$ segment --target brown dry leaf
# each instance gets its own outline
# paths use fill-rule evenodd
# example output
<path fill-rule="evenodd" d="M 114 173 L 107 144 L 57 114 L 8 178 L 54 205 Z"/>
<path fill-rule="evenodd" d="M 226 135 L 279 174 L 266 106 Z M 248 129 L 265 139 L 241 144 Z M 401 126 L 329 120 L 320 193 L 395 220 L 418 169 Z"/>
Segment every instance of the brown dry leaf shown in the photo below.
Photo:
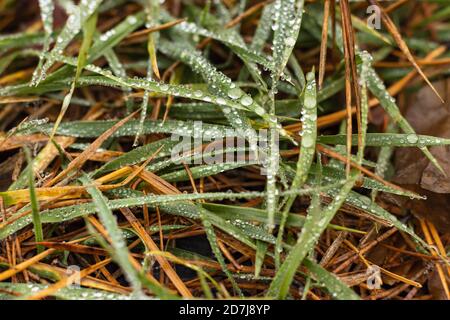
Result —
<path fill-rule="evenodd" d="M 428 288 L 434 299 L 439 300 L 445 300 L 447 299 L 444 289 L 443 291 L 443 286 L 437 270 L 436 269 L 432 272 L 431 272 L 428 278 L 428 283 L 427 281 Z M 448 283 L 450 287 L 450 279 L 447 273 L 445 271 L 444 273 L 446 276 L 447 283 Z"/>
<path fill-rule="evenodd" d="M 396 172 L 392 180 L 393 182 L 418 193 L 427 196 L 427 200 L 396 199 L 402 207 L 409 209 L 415 214 L 434 223 L 441 232 L 450 232 L 450 195 L 450 147 L 446 146 L 430 147 L 431 153 L 435 156 L 448 176 L 442 175 L 417 148 L 403 148 L 396 150 L 394 161 Z M 418 134 L 431 135 L 450 139 L 450 79 L 433 83 L 437 90 L 445 97 L 446 103 L 442 104 L 429 87 L 425 87 L 410 97 L 404 112 L 405 117 Z"/>

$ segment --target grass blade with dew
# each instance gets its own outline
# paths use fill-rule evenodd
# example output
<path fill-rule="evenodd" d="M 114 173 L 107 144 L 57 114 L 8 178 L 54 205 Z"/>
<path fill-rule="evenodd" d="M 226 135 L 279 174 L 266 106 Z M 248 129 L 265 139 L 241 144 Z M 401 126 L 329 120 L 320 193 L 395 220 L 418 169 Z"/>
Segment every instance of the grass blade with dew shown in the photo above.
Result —
<path fill-rule="evenodd" d="M 108 206 L 113 210 L 128 207 L 133 207 L 145 205 L 151 206 L 156 205 L 163 206 L 168 205 L 171 207 L 170 214 L 179 215 L 198 220 L 199 216 L 197 210 L 192 210 L 192 206 L 187 207 L 185 201 L 206 200 L 212 201 L 216 200 L 233 199 L 251 199 L 265 197 L 267 193 L 253 191 L 237 193 L 223 192 L 219 192 L 196 194 L 155 195 L 148 195 L 144 196 L 138 195 L 130 195 L 130 193 L 123 189 L 117 191 L 117 195 L 125 197 L 121 199 L 116 199 L 108 201 Z M 96 212 L 95 205 L 87 203 L 60 208 L 43 210 L 41 213 L 41 223 L 56 223 L 70 220 L 92 214 Z M 32 219 L 28 215 L 24 216 L 20 216 L 23 211 L 19 210 L 16 214 L 20 217 L 6 224 L 0 228 L 0 240 L 23 228 L 32 223 Z M 283 196 L 294 194 L 302 195 L 315 193 L 335 188 L 343 183 L 334 183 L 328 186 L 300 190 L 293 192 L 281 192 L 280 195 Z M 15 204 L 14 199 L 4 193 L 0 195 L 6 205 Z M 170 205 L 179 202 L 179 204 L 171 206 Z"/>
<path fill-rule="evenodd" d="M 107 291 L 94 289 L 73 287 L 67 287 L 59 290 L 51 295 L 57 299 L 70 300 L 129 300 L 132 298 L 128 295 L 120 294 Z M 17 296 L 8 294 L 7 292 L 14 292 L 24 296 L 31 295 L 37 291 L 46 290 L 50 285 L 32 283 L 34 284 L 18 283 L 0 283 L 0 288 L 4 289 L 5 293 L 0 293 L 0 300 L 4 299 L 13 299 Z"/>
<path fill-rule="evenodd" d="M 352 171 L 348 181 L 344 184 L 332 202 L 326 207 L 321 210 L 320 203 L 319 194 L 313 194 L 312 202 L 308 210 L 308 214 L 303 227 L 296 244 L 289 253 L 278 270 L 267 292 L 267 296 L 274 298 L 283 299 L 287 296 L 291 283 L 298 268 L 306 256 L 314 247 L 323 231 L 326 227 L 344 202 L 348 194 L 351 190 L 357 178 L 357 174 Z"/>
<path fill-rule="evenodd" d="M 212 176 L 226 171 L 235 169 L 247 166 L 259 164 L 256 162 L 242 161 L 243 162 L 236 161 L 238 162 L 225 163 L 221 163 L 206 165 L 196 166 L 189 169 L 191 170 L 193 179 L 199 179 L 197 178 Z M 189 181 L 189 176 L 186 170 L 179 170 L 164 174 L 160 177 L 169 182 Z"/>
<path fill-rule="evenodd" d="M 53 54 L 61 54 L 68 45 L 79 32 L 86 23 L 90 16 L 95 13 L 102 0 L 82 0 L 78 6 L 74 7 L 74 11 L 70 14 L 64 27 L 56 39 L 56 43 L 50 52 L 51 54 L 45 57 L 48 58 L 43 65 L 39 74 L 36 78 L 31 81 L 31 84 L 35 86 L 37 85 L 46 78 L 48 69 L 56 62 Z"/>
<path fill-rule="evenodd" d="M 313 70 L 306 75 L 307 81 L 303 95 L 302 124 L 302 136 L 300 148 L 300 153 L 297 165 L 295 177 L 293 179 L 290 189 L 295 190 L 299 188 L 304 184 L 308 177 L 308 173 L 314 158 L 317 132 L 317 104 L 316 85 L 314 67 Z M 285 224 L 287 216 L 296 197 L 291 195 L 286 201 L 282 213 L 282 218 L 278 232 L 275 254 L 277 266 L 280 263 L 279 256 L 282 250 L 282 242 Z"/>
<path fill-rule="evenodd" d="M 108 200 L 95 185 L 94 182 L 85 175 L 83 175 L 80 179 L 91 196 L 98 214 L 101 222 L 105 228 L 111 240 L 111 244 L 114 251 L 111 253 L 115 261 L 119 264 L 123 271 L 125 276 L 132 286 L 135 297 L 144 297 L 145 295 L 142 291 L 142 284 L 138 275 L 138 271 L 134 268 L 129 259 L 129 253 L 116 219 L 108 205 Z"/>
<path fill-rule="evenodd" d="M 318 264 L 309 259 L 304 259 L 304 264 L 306 268 L 310 271 L 319 283 L 323 284 L 325 288 L 331 295 L 333 299 L 342 300 L 360 300 L 360 297 L 350 288 L 333 274 L 328 271 Z"/>
<path fill-rule="evenodd" d="M 234 84 L 229 78 L 219 71 L 206 59 L 197 51 L 186 42 L 181 44 L 167 41 L 161 41 L 161 49 L 163 53 L 180 60 L 192 68 L 195 72 L 199 73 L 208 84 L 211 91 L 218 97 L 215 101 L 219 106 L 224 105 L 224 99 L 231 99 L 246 108 L 253 109 L 260 108 L 253 100 L 251 96 L 247 94 Z M 223 106 L 222 111 L 231 125 L 249 136 L 249 143 L 254 144 L 257 138 L 256 133 L 251 126 L 248 118 L 244 115 L 242 111 Z M 261 116 L 266 114 L 262 111 Z"/>
<path fill-rule="evenodd" d="M 394 148 L 390 146 L 382 146 L 380 149 L 375 170 L 375 174 L 380 177 L 385 178 L 386 175 L 389 167 L 389 162 L 394 152 Z M 396 133 L 397 131 L 397 127 L 391 123 L 390 122 L 385 130 L 389 133 Z M 376 199 L 378 191 L 376 190 L 372 190 L 371 194 L 372 202 Z"/>
<path fill-rule="evenodd" d="M 54 135 L 68 108 L 70 104 L 72 96 L 76 87 L 76 83 L 87 61 L 88 51 L 89 51 L 96 28 L 98 13 L 94 12 L 86 21 L 82 28 L 83 32 L 83 40 L 78 54 L 76 71 L 74 79 L 68 93 L 66 95 L 63 100 L 63 103 L 59 114 L 55 122 L 54 127 L 51 134 L 50 139 L 53 139 Z"/>
<path fill-rule="evenodd" d="M 394 147 L 415 147 L 438 146 L 450 145 L 450 139 L 430 136 L 425 135 L 393 133 L 367 133 L 365 141 L 367 146 L 376 147 L 381 147 L 385 146 Z M 319 136 L 317 139 L 319 143 L 338 145 L 345 145 L 345 135 L 339 134 L 337 135 L 327 135 Z M 357 135 L 352 135 L 352 143 L 355 143 L 358 139 Z"/>
<path fill-rule="evenodd" d="M 161 78 L 160 75 L 157 62 L 156 46 L 159 38 L 158 32 L 153 33 L 149 33 L 147 37 L 147 51 L 149 58 L 149 63 L 147 67 L 147 79 L 150 80 L 154 77 L 159 80 Z M 145 3 L 145 7 L 147 18 L 146 27 L 149 28 L 154 26 L 158 24 L 158 19 L 160 8 L 160 4 L 158 0 L 150 0 Z M 141 106 L 141 111 L 138 131 L 136 134 L 134 141 L 133 146 L 137 146 L 139 138 L 142 134 L 144 122 L 147 115 L 147 111 L 149 102 L 149 90 L 145 90 Z"/>
<path fill-rule="evenodd" d="M 99 174 L 116 170 L 124 166 L 129 165 L 140 163 L 148 159 L 148 155 L 153 154 L 160 148 L 162 147 L 157 154 L 154 159 L 156 159 L 167 156 L 174 146 L 180 142 L 166 138 L 145 145 L 137 148 L 135 148 L 128 152 L 123 154 L 106 163 L 94 172 L 91 176 L 98 176 Z"/>
<path fill-rule="evenodd" d="M 403 39 L 399 31 L 394 23 L 384 9 L 379 3 L 378 0 L 368 0 L 369 3 L 378 7 L 381 15 L 381 18 L 386 27 L 391 34 L 400 49 L 405 56 L 408 60 L 414 67 L 420 76 L 424 79 L 427 84 L 440 100 L 443 104 L 444 101 L 435 88 L 431 83 L 428 78 L 417 63 L 410 51 L 408 46 Z"/>
<path fill-rule="evenodd" d="M 43 45 L 42 52 L 44 53 L 48 52 L 49 48 L 52 41 L 53 25 L 53 17 L 55 8 L 52 0 L 39 0 L 40 13 L 45 35 Z M 38 77 L 41 71 L 42 65 L 44 61 L 44 57 L 45 56 L 41 55 L 37 66 L 33 72 L 32 81 L 36 81 L 37 77 Z"/>
<path fill-rule="evenodd" d="M 270 116 L 275 117 L 275 96 L 279 79 L 282 75 L 289 58 L 297 40 L 302 18 L 304 1 L 286 0 L 288 1 L 278 0 L 274 4 L 274 21 L 272 27 L 274 31 L 273 42 L 273 64 L 274 68 L 271 71 L 271 89 L 267 101 Z M 267 196 L 266 203 L 268 215 L 268 226 L 270 232 L 274 227 L 274 218 L 278 200 L 277 195 L 276 178 L 278 170 L 279 156 L 277 138 L 274 131 L 274 127 L 270 126 L 269 135 L 267 166 L 267 177 L 266 186 Z"/>
<path fill-rule="evenodd" d="M 255 278 L 258 278 L 260 274 L 268 248 L 268 244 L 269 243 L 258 240 L 256 242 L 255 265 L 255 270 L 254 274 Z"/>
<path fill-rule="evenodd" d="M 28 185 L 30 197 L 30 203 L 32 214 L 32 219 L 34 228 L 35 242 L 42 242 L 44 239 L 41 219 L 40 215 L 39 206 L 38 200 L 36 195 L 34 178 L 33 163 L 30 150 L 26 147 L 24 147 L 24 152 L 26 156 L 28 164 L 29 164 L 28 169 Z M 40 253 L 45 249 L 40 245 L 36 246 L 38 254 Z"/>
<path fill-rule="evenodd" d="M 273 5 L 271 4 L 265 6 L 262 12 L 261 17 L 253 37 L 250 46 L 249 44 L 249 49 L 255 52 L 261 52 L 268 39 L 271 34 L 271 29 L 273 9 Z M 247 79 L 249 72 L 245 69 L 241 69 L 240 73 L 238 77 L 238 81 L 242 81 Z"/>
<path fill-rule="evenodd" d="M 385 221 L 394 226 L 399 230 L 404 232 L 409 235 L 418 243 L 425 248 L 429 247 L 414 231 L 414 230 L 401 221 L 394 215 L 390 213 L 374 202 L 369 197 L 365 196 L 351 190 L 344 202 L 359 209 Z M 327 192 L 331 197 L 335 197 L 339 194 L 335 189 Z"/>
<path fill-rule="evenodd" d="M 218 240 L 215 233 L 214 229 L 209 219 L 205 213 L 206 210 L 199 206 L 199 210 L 200 212 L 201 218 L 205 231 L 208 240 L 212 250 L 223 271 L 226 275 L 232 285 L 232 286 L 235 291 L 239 296 L 243 296 L 241 289 L 240 289 L 228 268 L 225 262 L 224 258 L 220 249 L 217 242 Z"/>
<path fill-rule="evenodd" d="M 372 68 L 368 72 L 368 87 L 371 92 L 379 101 L 381 105 L 389 115 L 394 122 L 398 124 L 398 125 L 405 133 L 409 135 L 409 139 L 407 136 L 407 141 L 414 143 L 418 143 L 418 138 L 416 133 L 412 127 L 408 122 L 402 115 L 396 103 L 394 98 L 390 95 L 385 86 L 383 82 Z M 427 147 L 422 146 L 418 146 L 419 148 L 436 168 L 445 176 L 446 174 L 445 172 L 434 156 L 430 152 Z"/>
<path fill-rule="evenodd" d="M 297 40 L 302 20 L 304 0 L 277 0 L 274 4 L 274 22 L 271 28 L 274 30 L 273 43 L 273 63 L 276 69 L 272 75 L 273 80 L 276 82 L 282 74 Z"/>

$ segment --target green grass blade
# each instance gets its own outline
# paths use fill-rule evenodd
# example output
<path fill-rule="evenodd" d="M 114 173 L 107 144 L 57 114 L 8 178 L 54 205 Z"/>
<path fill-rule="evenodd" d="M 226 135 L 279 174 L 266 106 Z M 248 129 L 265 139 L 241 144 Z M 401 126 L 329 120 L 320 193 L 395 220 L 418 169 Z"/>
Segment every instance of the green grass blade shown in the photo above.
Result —
<path fill-rule="evenodd" d="M 304 0 L 277 0 L 274 4 L 274 23 L 272 29 L 274 29 L 273 46 L 273 62 L 276 69 L 273 74 L 273 80 L 277 81 L 277 80 L 282 74 L 297 40 L 302 20 L 304 3 Z"/>
<path fill-rule="evenodd" d="M 41 219 L 38 200 L 36 195 L 34 177 L 34 173 L 32 165 L 33 162 L 31 157 L 31 153 L 29 149 L 25 146 L 24 151 L 29 165 L 28 168 L 28 184 L 30 195 L 30 202 L 32 214 L 32 219 L 34 228 L 35 242 L 42 242 L 44 239 Z M 44 248 L 40 245 L 36 246 L 38 253 L 42 252 Z"/>
<path fill-rule="evenodd" d="M 101 222 L 105 228 L 111 240 L 111 245 L 114 250 L 112 253 L 114 260 L 119 264 L 132 287 L 134 292 L 138 296 L 143 296 L 142 289 L 142 285 L 136 269 L 132 265 L 129 259 L 129 253 L 116 219 L 108 205 L 108 201 L 101 192 L 94 184 L 95 183 L 85 175 L 80 178 L 80 179 L 87 189 L 92 198 L 93 201 Z"/>
<path fill-rule="evenodd" d="M 368 87 L 374 96 L 379 100 L 381 105 L 386 111 L 390 116 L 395 123 L 407 134 L 411 135 L 410 140 L 417 144 L 417 136 L 414 130 L 404 117 L 402 116 L 394 98 L 390 95 L 385 86 L 383 82 L 372 68 L 368 72 Z M 427 147 L 419 146 L 419 148 L 436 168 L 443 174 L 446 175 L 445 171 L 443 169 L 436 159 L 430 152 Z"/>
<path fill-rule="evenodd" d="M 96 29 L 98 14 L 94 13 L 88 18 L 82 28 L 83 30 L 83 40 L 78 54 L 76 71 L 75 76 L 69 91 L 67 95 L 64 97 L 62 106 L 59 114 L 55 122 L 54 127 L 52 131 L 51 137 L 52 139 L 69 106 L 73 94 L 76 86 L 76 83 L 86 63 L 87 59 L 88 52 L 91 45 L 94 33 Z"/>
<path fill-rule="evenodd" d="M 211 223 L 206 214 L 204 213 L 206 210 L 200 207 L 199 208 L 203 225 L 205 229 L 206 235 L 212 250 L 223 271 L 231 283 L 235 291 L 238 295 L 243 296 L 242 292 L 234 279 L 225 262 L 224 258 L 220 249 L 217 243 L 217 238 L 215 232 Z"/>
<path fill-rule="evenodd" d="M 59 290 L 51 295 L 58 299 L 69 300 L 129 300 L 132 298 L 127 295 L 119 294 L 101 290 L 75 287 L 67 287 Z M 0 293 L 0 300 L 4 299 L 21 299 L 24 297 L 16 297 L 7 293 L 6 292 L 8 291 L 18 293 L 25 297 L 28 295 L 32 295 L 49 287 L 49 285 L 42 284 L 10 283 L 4 282 L 0 283 L 0 287 L 6 291 L 5 293 Z"/>
<path fill-rule="evenodd" d="M 318 264 L 308 259 L 304 259 L 303 263 L 307 269 L 311 272 L 318 282 L 323 284 L 328 292 L 329 291 L 333 299 L 342 300 L 360 300 L 360 297 L 356 293 L 340 280 L 333 274 L 322 267 Z"/>
<path fill-rule="evenodd" d="M 271 284 L 267 293 L 267 296 L 280 299 L 286 298 L 293 278 L 303 260 L 317 242 L 321 234 L 334 216 L 336 212 L 344 202 L 348 194 L 351 190 L 356 180 L 357 176 L 354 172 L 351 176 L 338 192 L 338 194 L 328 206 L 322 210 L 320 208 L 319 200 L 314 201 L 314 196 L 306 220 L 296 244 L 292 249 L 287 257 L 279 269 Z"/>
<path fill-rule="evenodd" d="M 314 158 L 317 132 L 317 104 L 316 85 L 314 69 L 306 75 L 307 81 L 303 97 L 302 122 L 302 135 L 299 158 L 297 164 L 296 173 L 292 181 L 291 188 L 293 190 L 300 188 L 305 182 L 308 177 L 308 173 Z M 283 249 L 281 248 L 285 224 L 288 214 L 295 199 L 295 195 L 290 197 L 288 197 L 282 213 L 282 218 L 277 237 L 277 241 L 275 255 L 278 266 L 279 264 L 279 255 Z"/>

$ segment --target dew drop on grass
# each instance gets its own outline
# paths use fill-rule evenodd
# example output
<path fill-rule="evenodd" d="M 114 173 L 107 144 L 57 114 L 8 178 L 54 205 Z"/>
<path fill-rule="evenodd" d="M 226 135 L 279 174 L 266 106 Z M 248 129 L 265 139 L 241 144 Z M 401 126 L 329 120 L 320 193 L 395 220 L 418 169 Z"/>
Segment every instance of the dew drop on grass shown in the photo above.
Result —
<path fill-rule="evenodd" d="M 316 101 L 314 97 L 306 96 L 304 100 L 304 107 L 310 109 L 315 107 L 316 105 Z"/>
<path fill-rule="evenodd" d="M 253 103 L 253 99 L 249 96 L 245 95 L 245 96 L 241 98 L 240 103 L 244 106 L 249 106 Z"/>
<path fill-rule="evenodd" d="M 219 98 L 216 99 L 216 103 L 220 104 L 221 105 L 225 105 L 226 103 L 225 99 L 219 97 Z"/>
<path fill-rule="evenodd" d="M 254 111 L 255 111 L 256 114 L 260 116 L 264 115 L 266 113 L 265 109 L 259 106 L 257 106 Z"/>
<path fill-rule="evenodd" d="M 417 135 L 415 134 L 408 134 L 406 138 L 408 142 L 412 144 L 417 143 L 419 139 Z"/>
<path fill-rule="evenodd" d="M 294 46 L 296 42 L 296 41 L 293 37 L 289 37 L 285 39 L 285 44 L 289 46 Z"/>
<path fill-rule="evenodd" d="M 308 148 L 312 147 L 314 142 L 313 138 L 309 136 L 306 136 L 302 138 L 302 145 L 307 148 Z"/>
<path fill-rule="evenodd" d="M 232 99 L 236 99 L 240 98 L 243 94 L 242 90 L 239 88 L 232 88 L 228 91 L 227 95 Z"/>

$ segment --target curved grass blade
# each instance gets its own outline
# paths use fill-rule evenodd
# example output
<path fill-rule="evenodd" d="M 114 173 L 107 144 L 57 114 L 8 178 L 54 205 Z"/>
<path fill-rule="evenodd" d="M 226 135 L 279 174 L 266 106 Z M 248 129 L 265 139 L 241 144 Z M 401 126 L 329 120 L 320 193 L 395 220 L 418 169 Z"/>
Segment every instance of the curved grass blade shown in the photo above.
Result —
<path fill-rule="evenodd" d="M 274 4 L 274 23 L 272 29 L 274 30 L 273 45 L 273 62 L 275 70 L 272 76 L 274 82 L 281 76 L 293 49 L 297 41 L 298 36 L 302 20 L 304 3 L 304 0 L 277 0 Z"/>
<path fill-rule="evenodd" d="M 215 102 L 222 102 L 222 100 L 228 98 L 233 100 L 240 104 L 245 108 L 252 110 L 264 110 L 253 101 L 252 97 L 248 95 L 234 84 L 232 83 L 231 79 L 227 77 L 216 69 L 209 61 L 202 56 L 200 52 L 196 51 L 187 42 L 179 44 L 167 41 L 161 41 L 161 45 L 160 49 L 164 53 L 174 58 L 179 59 L 191 67 L 196 72 L 200 74 L 213 90 L 215 95 L 219 97 Z M 222 111 L 231 125 L 235 128 L 249 134 L 249 142 L 254 144 L 257 138 L 256 133 L 252 128 L 249 119 L 239 110 L 234 110 L 227 107 L 223 107 Z M 269 120 L 264 111 L 260 115 L 267 120 Z M 218 103 L 220 105 L 225 103 Z"/>
<path fill-rule="evenodd" d="M 242 292 L 234 279 L 225 262 L 224 258 L 220 249 L 217 242 L 218 241 L 215 232 L 211 223 L 206 214 L 203 212 L 207 211 L 200 206 L 198 206 L 202 222 L 205 229 L 206 235 L 212 250 L 223 271 L 226 275 L 232 285 L 232 286 L 235 291 L 239 296 L 243 296 Z"/>
<path fill-rule="evenodd" d="M 138 296 L 144 296 L 142 289 L 142 284 L 138 275 L 138 271 L 134 268 L 129 259 L 129 253 L 116 219 L 108 205 L 108 200 L 87 176 L 83 175 L 80 179 L 91 196 L 100 219 L 110 238 L 112 247 L 114 249 L 111 253 L 114 259 L 121 267 L 127 279 L 133 288 L 134 293 Z"/>
<path fill-rule="evenodd" d="M 74 79 L 67 95 L 64 97 L 62 106 L 59 114 L 55 122 L 54 127 L 52 131 L 50 139 L 53 139 L 56 131 L 70 104 L 71 99 L 75 89 L 77 80 L 80 76 L 84 66 L 85 66 L 87 59 L 88 52 L 91 45 L 94 33 L 96 28 L 98 13 L 94 13 L 88 18 L 82 28 L 83 30 L 83 40 L 78 54 L 76 71 Z"/>
<path fill-rule="evenodd" d="M 382 20 L 386 26 L 386 27 L 391 34 L 400 49 L 406 57 L 414 67 L 418 73 L 425 81 L 440 100 L 443 104 L 445 102 L 431 83 L 428 78 L 417 63 L 410 51 L 407 44 L 406 44 L 396 26 L 384 9 L 380 5 L 377 0 L 368 0 L 372 5 L 376 5 L 380 10 Z"/>
<path fill-rule="evenodd" d="M 323 284 L 328 292 L 329 291 L 333 299 L 342 300 L 360 300 L 360 297 L 350 288 L 346 284 L 341 281 L 333 274 L 329 272 L 318 264 L 308 259 L 304 259 L 303 263 L 307 269 L 311 272 L 318 282 Z"/>
<path fill-rule="evenodd" d="M 410 139 L 416 143 L 417 141 L 414 137 L 416 134 L 414 130 L 404 117 L 402 116 L 398 107 L 395 102 L 395 99 L 390 95 L 385 86 L 383 82 L 372 68 L 370 68 L 367 75 L 368 77 L 368 87 L 374 96 L 378 99 L 380 103 L 396 124 L 407 134 L 411 134 Z M 446 175 L 445 171 L 443 169 L 436 159 L 427 148 L 423 146 L 419 146 L 419 148 L 436 168 L 443 174 Z"/>
<path fill-rule="evenodd" d="M 86 0 L 80 2 L 79 6 L 75 7 L 74 10 L 68 18 L 66 23 L 63 29 L 56 39 L 56 43 L 52 50 L 50 55 L 46 55 L 47 60 L 43 65 L 40 73 L 38 77 L 31 82 L 32 85 L 38 85 L 41 81 L 45 79 L 47 71 L 56 61 L 54 54 L 62 54 L 63 51 L 67 46 L 79 32 L 86 23 L 90 16 L 96 12 L 97 8 L 101 4 L 102 0 L 94 0 L 86 1 Z"/>
<path fill-rule="evenodd" d="M 382 208 L 370 199 L 370 198 L 353 191 L 351 191 L 347 196 L 344 203 L 351 205 L 386 221 L 397 228 L 397 229 L 406 233 L 412 237 L 415 241 L 425 248 L 429 248 L 426 242 L 421 239 L 414 231 L 413 229 L 409 227 L 405 224 L 400 221 L 392 214 Z M 326 192 L 333 197 L 337 196 L 337 192 L 333 190 Z"/>
<path fill-rule="evenodd" d="M 39 0 L 39 4 L 41 19 L 43 24 L 45 37 L 44 36 L 44 41 L 43 45 L 42 52 L 45 53 L 49 50 L 50 44 L 52 40 L 53 26 L 53 22 L 54 4 L 52 0 Z M 42 65 L 44 61 L 44 57 L 42 54 L 39 58 L 38 66 L 36 68 L 33 73 L 32 82 L 36 80 L 41 70 Z"/>
<path fill-rule="evenodd" d="M 267 215 L 264 209 L 253 208 L 237 206 L 212 203 L 204 203 L 203 206 L 210 211 L 224 218 L 224 219 L 232 221 L 237 219 L 241 220 L 248 221 L 263 223 L 267 222 Z M 288 217 L 286 221 L 286 226 L 298 228 L 301 228 L 304 224 L 305 217 L 294 213 L 289 213 Z M 328 224 L 328 228 L 335 230 L 343 230 L 354 233 L 363 233 L 361 231 L 332 224 Z M 279 224 L 282 218 L 277 216 L 274 223 Z"/>
<path fill-rule="evenodd" d="M 155 153 L 158 149 L 162 147 L 154 159 L 157 159 L 169 155 L 171 150 L 178 141 L 174 141 L 168 138 L 156 141 L 134 149 L 108 162 L 91 174 L 91 176 L 97 176 L 101 173 L 103 173 L 116 170 L 127 165 L 131 165 L 135 164 L 140 163 L 148 159 L 148 156 Z"/>

